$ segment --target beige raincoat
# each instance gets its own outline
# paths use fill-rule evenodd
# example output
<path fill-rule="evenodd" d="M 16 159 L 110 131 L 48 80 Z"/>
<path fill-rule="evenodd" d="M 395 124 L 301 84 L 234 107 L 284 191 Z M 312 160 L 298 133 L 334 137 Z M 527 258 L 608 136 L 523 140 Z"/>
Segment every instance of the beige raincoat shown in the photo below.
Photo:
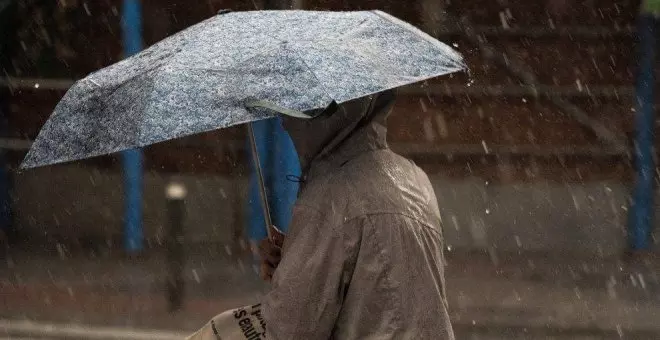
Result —
<path fill-rule="evenodd" d="M 393 153 L 387 148 L 385 120 L 394 102 L 394 92 L 387 92 L 342 104 L 336 113 L 304 121 L 286 117 L 284 125 L 294 141 L 305 174 L 283 249 L 283 257 L 274 275 L 272 289 L 263 302 L 262 309 L 267 339 L 284 340 L 331 339 L 431 339 L 435 340 L 454 339 L 447 308 L 443 261 L 443 240 L 437 200 L 428 178 L 423 171 L 410 161 Z"/>

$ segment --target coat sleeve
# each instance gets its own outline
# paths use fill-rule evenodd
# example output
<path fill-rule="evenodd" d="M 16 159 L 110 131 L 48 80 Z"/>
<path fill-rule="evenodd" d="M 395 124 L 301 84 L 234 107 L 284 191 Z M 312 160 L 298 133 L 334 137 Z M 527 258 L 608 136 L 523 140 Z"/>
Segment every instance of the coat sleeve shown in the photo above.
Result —
<path fill-rule="evenodd" d="M 344 239 L 344 226 L 337 228 L 321 218 L 320 214 L 298 207 L 294 210 L 290 232 L 284 244 L 283 257 L 274 275 L 272 289 L 265 299 L 263 307 L 268 339 L 280 340 L 299 339 L 330 339 L 350 277 Z"/>

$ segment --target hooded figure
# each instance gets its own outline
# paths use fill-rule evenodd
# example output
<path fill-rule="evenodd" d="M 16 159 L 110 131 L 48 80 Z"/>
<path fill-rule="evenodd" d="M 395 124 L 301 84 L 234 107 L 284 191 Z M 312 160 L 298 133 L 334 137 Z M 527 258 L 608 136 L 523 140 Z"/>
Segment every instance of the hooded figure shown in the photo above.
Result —
<path fill-rule="evenodd" d="M 309 120 L 284 117 L 283 123 L 297 150 L 303 171 L 299 196 L 293 209 L 292 221 L 283 244 L 281 260 L 277 259 L 272 280 L 272 289 L 263 302 L 263 311 L 268 339 L 285 340 L 310 339 L 454 339 L 448 313 L 444 280 L 443 243 L 437 200 L 427 175 L 410 161 L 389 151 L 386 140 L 386 119 L 392 108 L 395 97 L 393 90 L 341 104 L 334 111 Z"/>

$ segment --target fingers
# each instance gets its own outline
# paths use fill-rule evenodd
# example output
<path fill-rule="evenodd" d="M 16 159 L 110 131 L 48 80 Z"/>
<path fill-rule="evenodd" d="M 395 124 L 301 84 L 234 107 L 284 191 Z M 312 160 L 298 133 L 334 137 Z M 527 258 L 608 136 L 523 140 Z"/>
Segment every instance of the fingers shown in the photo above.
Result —
<path fill-rule="evenodd" d="M 264 262 L 262 262 L 260 268 L 260 275 L 262 279 L 268 282 L 272 281 L 272 278 L 274 274 L 275 270 L 275 268 Z"/>
<path fill-rule="evenodd" d="M 285 236 L 283 232 L 278 229 L 277 227 L 273 226 L 271 229 L 271 236 L 272 242 L 281 248 L 283 244 Z"/>
<path fill-rule="evenodd" d="M 269 239 L 265 239 L 260 242 L 259 247 L 259 252 L 262 259 L 260 269 L 260 276 L 266 281 L 270 282 L 275 271 L 280 262 L 281 258 L 281 248 Z"/>
<path fill-rule="evenodd" d="M 271 237 L 261 241 L 258 246 L 260 255 L 262 260 L 260 267 L 260 276 L 266 281 L 271 281 L 275 271 L 280 263 L 282 255 L 282 247 L 285 237 L 283 233 L 273 226 L 272 230 Z"/>
<path fill-rule="evenodd" d="M 267 239 L 261 241 L 259 245 L 259 249 L 262 260 L 268 263 L 274 267 L 277 267 L 281 259 L 281 248 L 269 240 Z"/>

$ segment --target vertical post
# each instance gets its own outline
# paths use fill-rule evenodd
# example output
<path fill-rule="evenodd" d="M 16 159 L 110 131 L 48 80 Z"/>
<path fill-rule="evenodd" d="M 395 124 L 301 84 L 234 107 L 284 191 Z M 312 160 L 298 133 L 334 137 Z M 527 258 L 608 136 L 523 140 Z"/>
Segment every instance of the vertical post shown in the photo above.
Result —
<path fill-rule="evenodd" d="M 143 250 L 142 203 L 143 161 L 141 149 L 123 151 L 123 161 L 125 200 L 124 233 L 124 247 L 128 254 L 137 254 Z M 122 12 L 122 27 L 124 50 L 124 55 L 128 57 L 137 53 L 142 49 L 142 31 L 141 8 L 140 0 L 124 0 Z"/>
<path fill-rule="evenodd" d="M 629 218 L 629 244 L 632 250 L 641 250 L 649 248 L 653 221 L 654 199 L 654 176 L 655 172 L 654 149 L 654 77 L 656 45 L 657 20 L 653 15 L 642 13 L 639 18 L 638 30 L 639 40 L 639 71 L 636 86 L 636 119 L 635 123 L 636 131 L 635 141 L 636 171 L 636 184 L 633 195 L 633 200 Z"/>
<path fill-rule="evenodd" d="M 16 44 L 16 16 L 17 2 L 7 1 L 0 1 L 0 74 L 6 75 L 11 73 L 11 62 L 12 50 Z M 6 161 L 4 149 L 0 153 L 0 259 L 2 257 L 10 237 L 13 233 L 11 207 L 10 188 L 11 180 Z M 8 100 L 2 99 L 0 102 L 0 133 L 4 136 L 7 131 L 8 125 L 8 117 L 9 111 Z M 0 89 L 0 96 L 8 98 L 9 94 L 6 89 Z"/>
<path fill-rule="evenodd" d="M 185 237 L 184 232 L 185 206 L 184 201 L 186 194 L 186 190 L 183 185 L 176 183 L 170 183 L 166 190 L 168 222 L 169 222 L 168 233 L 166 237 L 167 276 L 166 288 L 169 311 L 173 312 L 181 309 L 183 305 L 184 293 L 185 289 L 183 276 L 184 260 L 184 241 Z"/>
<path fill-rule="evenodd" d="M 2 258 L 13 232 L 12 227 L 12 218 L 10 188 L 11 183 L 7 166 L 5 155 L 5 150 L 0 150 L 0 258 Z M 4 103 L 0 101 L 0 131 L 4 137 L 6 129 L 6 120 L 4 108 L 3 109 Z"/>

